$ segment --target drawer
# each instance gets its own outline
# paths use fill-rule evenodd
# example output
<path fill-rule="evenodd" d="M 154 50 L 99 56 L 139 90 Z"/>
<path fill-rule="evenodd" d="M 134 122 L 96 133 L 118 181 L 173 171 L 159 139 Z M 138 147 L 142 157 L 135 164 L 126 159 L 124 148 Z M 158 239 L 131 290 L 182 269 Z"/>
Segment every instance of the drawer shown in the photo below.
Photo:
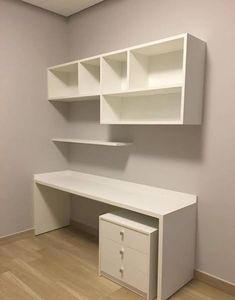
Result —
<path fill-rule="evenodd" d="M 148 279 L 147 274 L 142 272 L 138 269 L 131 265 L 127 263 L 120 263 L 120 260 L 116 259 L 113 259 L 111 255 L 108 253 L 102 253 L 101 256 L 100 264 L 101 272 L 103 272 L 122 282 L 127 284 L 145 293 L 147 292 L 147 285 Z"/>
<path fill-rule="evenodd" d="M 114 260 L 110 257 L 112 256 L 106 255 L 105 254 L 101 256 L 100 263 L 100 268 L 101 272 L 105 272 L 108 275 L 110 275 L 116 279 L 121 280 L 122 282 L 123 278 L 122 268 L 124 268 L 120 263 L 118 260 Z"/>
<path fill-rule="evenodd" d="M 113 261 L 117 261 L 119 265 L 129 266 L 146 274 L 147 274 L 149 269 L 148 260 L 148 256 L 145 254 L 128 247 L 127 246 L 122 244 L 123 243 L 118 243 L 106 238 L 102 238 L 100 241 L 100 250 L 101 258 L 104 257 L 109 257 Z"/>
<path fill-rule="evenodd" d="M 107 221 L 101 220 L 100 224 L 101 228 L 101 235 L 106 238 L 122 244 L 128 246 L 128 247 L 144 253 L 149 253 L 149 236 L 140 232 L 135 231 L 125 227 L 117 225 Z"/>
<path fill-rule="evenodd" d="M 147 274 L 144 273 L 137 270 L 129 265 L 125 266 L 124 265 L 123 274 L 123 281 L 129 285 L 147 294 L 148 280 Z"/>

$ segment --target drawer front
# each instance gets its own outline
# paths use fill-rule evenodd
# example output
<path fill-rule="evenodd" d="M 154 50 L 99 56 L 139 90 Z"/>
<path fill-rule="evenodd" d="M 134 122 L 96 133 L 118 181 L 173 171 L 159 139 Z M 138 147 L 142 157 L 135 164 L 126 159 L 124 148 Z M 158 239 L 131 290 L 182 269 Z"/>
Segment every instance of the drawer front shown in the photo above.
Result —
<path fill-rule="evenodd" d="M 101 220 L 100 224 L 102 237 L 109 239 L 127 246 L 128 247 L 136 250 L 143 253 L 149 253 L 149 236 L 139 232 L 112 223 L 107 221 Z"/>
<path fill-rule="evenodd" d="M 148 281 L 148 275 L 145 273 L 139 271 L 129 265 L 125 265 L 123 270 L 123 274 L 124 282 L 131 286 L 132 286 L 141 291 L 145 293 L 147 293 Z"/>
<path fill-rule="evenodd" d="M 106 273 L 117 279 L 122 281 L 123 279 L 123 274 L 122 270 L 124 267 L 122 266 L 118 260 L 111 260 L 113 259 L 109 256 L 104 254 L 105 255 L 101 255 L 100 264 L 100 269 L 101 271 Z"/>
<path fill-rule="evenodd" d="M 122 282 L 127 284 L 143 292 L 143 293 L 147 293 L 148 279 L 148 278 L 147 274 L 142 272 L 130 265 L 126 264 L 121 264 L 117 261 L 112 259 L 110 256 L 105 256 L 105 255 L 101 257 L 101 272 L 103 272 Z"/>
<path fill-rule="evenodd" d="M 143 273 L 148 274 L 149 270 L 148 258 L 147 254 L 145 254 L 130 248 L 124 245 L 105 238 L 100 239 L 100 245 L 101 257 L 109 257 L 113 261 L 117 261 L 119 265 L 127 266 L 127 265 L 134 269 L 135 269 Z"/>

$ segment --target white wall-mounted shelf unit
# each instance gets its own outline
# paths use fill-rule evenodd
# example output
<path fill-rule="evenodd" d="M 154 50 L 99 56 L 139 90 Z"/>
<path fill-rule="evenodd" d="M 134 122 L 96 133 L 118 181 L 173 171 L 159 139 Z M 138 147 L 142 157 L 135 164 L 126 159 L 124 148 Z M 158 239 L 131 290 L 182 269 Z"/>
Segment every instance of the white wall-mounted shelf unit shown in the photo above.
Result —
<path fill-rule="evenodd" d="M 188 34 L 183 34 L 146 44 L 109 53 L 54 67 L 48 69 L 48 92 L 49 100 L 66 101 L 92 100 L 100 98 L 100 123 L 106 124 L 201 124 L 203 95 L 205 55 L 206 44 L 201 40 Z"/>
<path fill-rule="evenodd" d="M 134 144 L 131 142 L 123 142 L 107 141 L 97 140 L 79 139 L 59 138 L 55 138 L 51 140 L 54 142 L 68 143 L 79 144 L 89 144 L 93 145 L 108 146 L 115 147 L 126 146 L 130 146 Z"/>

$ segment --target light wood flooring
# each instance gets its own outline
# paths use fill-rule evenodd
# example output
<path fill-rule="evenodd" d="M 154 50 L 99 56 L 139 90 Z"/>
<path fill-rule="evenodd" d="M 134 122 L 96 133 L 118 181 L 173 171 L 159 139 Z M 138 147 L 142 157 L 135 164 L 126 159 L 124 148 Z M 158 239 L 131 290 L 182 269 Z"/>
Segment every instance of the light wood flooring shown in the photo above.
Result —
<path fill-rule="evenodd" d="M 79 300 L 141 300 L 142 298 L 135 294 L 115 284 L 104 278 L 97 276 L 98 249 L 98 245 L 95 238 L 86 234 L 67 228 L 58 230 L 35 237 L 31 234 L 18 238 L 11 238 L 6 242 L 0 241 L 0 300 Z M 199 281 L 192 281 L 170 299 L 175 300 L 235 300 L 235 297 L 224 293 Z"/>

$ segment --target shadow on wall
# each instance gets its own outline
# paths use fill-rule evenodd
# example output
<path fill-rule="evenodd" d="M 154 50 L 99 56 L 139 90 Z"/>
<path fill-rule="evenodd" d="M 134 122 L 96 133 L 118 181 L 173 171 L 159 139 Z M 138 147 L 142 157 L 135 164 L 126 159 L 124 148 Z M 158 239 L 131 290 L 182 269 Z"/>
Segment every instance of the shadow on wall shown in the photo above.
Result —
<path fill-rule="evenodd" d="M 51 100 L 50 102 L 53 107 L 62 115 L 64 119 L 68 120 L 69 118 L 69 106 L 68 106 L 69 104 L 64 102 L 60 102 Z"/>
<path fill-rule="evenodd" d="M 173 159 L 201 160 L 203 151 L 203 143 L 202 134 L 203 130 L 201 126 L 176 126 L 168 125 L 149 126 L 131 126 L 130 131 L 130 135 L 134 142 L 134 146 L 131 152 L 135 155 L 151 156 L 155 156 Z"/>
<path fill-rule="evenodd" d="M 99 223 L 99 216 L 103 214 L 117 210 L 117 207 L 113 206 L 103 203 L 95 201 L 91 199 L 78 196 L 72 194 L 71 198 L 72 202 L 71 203 L 71 219 L 77 221 L 75 220 L 79 220 L 79 223 L 85 224 L 90 227 L 97 230 L 97 234 L 98 233 Z"/>
<path fill-rule="evenodd" d="M 67 161 L 68 162 L 69 151 L 68 144 L 64 143 L 60 143 L 51 141 L 57 149 Z"/>
<path fill-rule="evenodd" d="M 78 134 L 72 134 L 71 137 L 108 140 L 117 141 L 133 141 L 134 145 L 126 147 L 111 147 L 94 145 L 72 144 L 71 145 L 59 143 L 55 143 L 56 146 L 61 153 L 65 156 L 67 155 L 66 147 L 69 147 L 69 158 L 75 163 L 89 167 L 101 167 L 105 169 L 117 169 L 121 170 L 125 169 L 127 163 L 130 155 L 141 156 L 155 156 L 164 158 L 200 161 L 203 159 L 203 126 L 142 126 L 144 125 L 138 126 L 108 126 L 105 128 L 101 128 L 97 131 L 91 124 L 88 127 L 89 131 L 87 137 L 85 132 Z M 75 126 L 80 129 L 82 126 L 79 123 Z"/>
<path fill-rule="evenodd" d="M 69 105 L 69 116 L 68 120 L 69 124 L 68 135 L 69 137 L 85 139 L 95 139 L 117 141 L 131 141 L 135 144 L 129 147 L 108 147 L 89 145 L 69 145 L 70 153 L 69 157 L 73 164 L 90 168 L 94 168 L 124 170 L 128 162 L 129 156 L 154 156 L 160 158 L 187 160 L 199 162 L 203 160 L 203 152 L 206 140 L 205 131 L 207 120 L 207 102 L 206 104 L 207 92 L 206 88 L 208 81 L 208 62 L 207 60 L 205 87 L 205 92 L 203 108 L 203 122 L 201 126 L 199 125 L 100 125 L 100 106 L 99 101 L 95 100 L 91 101 L 83 101 L 64 105 Z M 61 109 L 60 105 L 54 107 L 61 113 L 64 113 L 64 109 Z M 62 151 L 64 150 L 58 146 L 59 150 Z"/>
<path fill-rule="evenodd" d="M 70 156 L 72 159 L 73 163 L 77 164 L 77 162 L 80 166 L 84 166 L 88 168 L 98 168 L 107 169 L 114 170 L 112 169 L 120 170 L 124 170 L 127 164 L 131 150 L 131 147 L 116 147 L 89 145 L 72 145 L 70 149 Z"/>
<path fill-rule="evenodd" d="M 83 100 L 85 101 L 80 101 L 68 104 L 69 106 L 69 118 L 70 122 L 75 123 L 77 122 L 81 123 L 85 122 L 85 123 L 89 122 L 98 124 L 100 120 L 99 116 L 99 112 L 100 106 L 99 100 L 88 100 L 90 101 Z"/>
<path fill-rule="evenodd" d="M 133 141 L 134 145 L 126 147 L 109 147 L 90 145 L 70 145 L 70 161 L 72 162 L 72 166 L 79 166 L 88 170 L 97 169 L 121 171 L 125 169 L 131 156 L 138 156 L 145 157 L 149 156 L 161 158 L 177 159 L 195 161 L 201 161 L 203 158 L 203 126 L 144 126 L 108 126 L 108 136 L 110 140 L 121 141 Z M 94 135 L 94 140 L 98 137 Z"/>
<path fill-rule="evenodd" d="M 75 138 L 100 140 L 115 141 L 128 141 L 130 140 L 128 127 L 124 126 L 116 126 L 100 125 L 100 103 L 96 100 L 92 101 L 84 101 L 68 104 L 70 105 L 69 120 L 69 131 L 68 136 Z M 131 147 L 117 147 L 75 144 L 70 146 L 70 158 L 75 164 L 83 165 L 89 168 L 97 168 L 123 170 L 126 166 L 131 149 Z"/>

